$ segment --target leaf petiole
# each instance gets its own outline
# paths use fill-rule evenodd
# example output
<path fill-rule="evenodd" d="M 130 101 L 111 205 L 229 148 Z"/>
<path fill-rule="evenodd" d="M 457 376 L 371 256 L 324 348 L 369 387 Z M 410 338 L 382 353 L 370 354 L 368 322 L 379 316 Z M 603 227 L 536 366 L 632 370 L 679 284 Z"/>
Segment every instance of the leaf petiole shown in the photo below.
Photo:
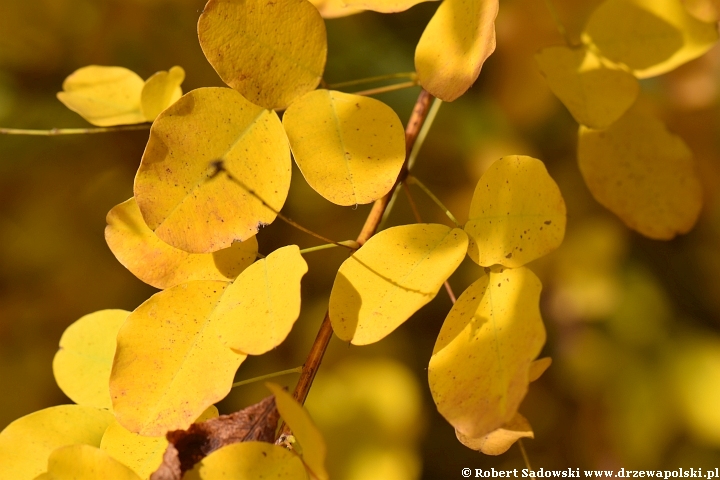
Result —
<path fill-rule="evenodd" d="M 232 388 L 233 388 L 264 380 L 276 377 L 294 373 L 301 373 L 303 367 L 299 366 L 294 368 L 277 372 L 237 382 L 232 384 Z"/>
<path fill-rule="evenodd" d="M 554 5 L 551 0 L 545 0 L 545 3 L 554 22 L 558 31 L 561 35 L 569 47 L 573 47 L 577 46 L 575 42 L 573 42 L 568 33 L 564 25 L 561 21 L 557 11 Z"/>
<path fill-rule="evenodd" d="M 376 76 L 332 84 L 326 84 L 325 87 L 329 89 L 337 89 L 357 85 L 399 78 L 409 78 L 415 81 L 416 77 L 416 72 L 403 72 L 399 73 L 395 73 Z"/>
<path fill-rule="evenodd" d="M 150 128 L 150 123 L 137 125 L 125 125 L 109 127 L 72 128 L 62 129 L 55 128 L 47 130 L 21 129 L 9 128 L 0 128 L 0 134 L 16 135 L 50 136 L 80 134 L 92 134 L 119 131 L 127 131 L 146 130 Z"/>
<path fill-rule="evenodd" d="M 408 175 L 406 181 L 408 185 L 413 184 L 417 185 L 439 208 L 443 210 L 450 220 L 454 223 L 456 227 L 461 228 L 460 224 L 455 217 L 439 199 L 418 179 L 412 175 Z"/>
<path fill-rule="evenodd" d="M 300 254 L 304 254 L 326 249 L 333 248 L 340 246 L 344 246 L 349 247 L 355 250 L 359 249 L 360 245 L 356 241 L 352 240 L 348 240 L 342 241 L 336 244 L 332 243 L 321 245 L 300 250 Z"/>
<path fill-rule="evenodd" d="M 357 95 L 368 96 L 409 88 L 417 86 L 418 84 L 416 80 L 406 82 L 365 90 L 351 93 Z"/>

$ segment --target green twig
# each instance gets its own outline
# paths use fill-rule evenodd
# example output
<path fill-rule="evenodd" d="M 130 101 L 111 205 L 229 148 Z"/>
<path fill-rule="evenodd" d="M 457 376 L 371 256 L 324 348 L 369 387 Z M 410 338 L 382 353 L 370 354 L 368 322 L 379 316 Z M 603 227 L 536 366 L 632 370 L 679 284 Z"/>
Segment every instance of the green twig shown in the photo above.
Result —
<path fill-rule="evenodd" d="M 439 199 L 418 179 L 412 175 L 408 175 L 406 180 L 408 184 L 414 184 L 418 186 L 439 208 L 443 210 L 448 217 L 456 226 L 456 227 L 460 228 L 460 224 L 455 217 Z"/>
<path fill-rule="evenodd" d="M 10 128 L 0 128 L 0 134 L 15 135 L 49 136 L 83 134 L 91 134 L 120 131 L 127 131 L 146 130 L 150 128 L 151 124 L 143 124 L 139 125 L 126 125 L 109 127 L 73 128 L 61 129 L 55 128 L 47 130 L 20 129 Z"/>
<path fill-rule="evenodd" d="M 416 78 L 416 72 L 402 72 L 400 73 L 396 73 L 370 77 L 349 81 L 332 84 L 325 84 L 324 88 L 333 89 L 337 89 L 357 85 L 399 78 L 409 78 L 414 81 Z"/>
<path fill-rule="evenodd" d="M 300 254 L 304 254 L 326 249 L 333 248 L 340 246 L 344 246 L 349 247 L 356 250 L 360 248 L 360 245 L 356 241 L 352 240 L 345 240 L 347 241 L 342 241 L 337 244 L 331 243 L 308 248 L 300 250 Z"/>
<path fill-rule="evenodd" d="M 411 171 L 418 156 L 419 152 L 432 125 L 442 103 L 442 100 L 435 98 L 428 113 L 428 115 L 418 135 L 418 137 L 410 153 L 408 160 L 408 169 Z"/>
<path fill-rule="evenodd" d="M 405 82 L 372 89 L 365 90 L 351 93 L 358 95 L 367 96 L 379 94 L 413 87 L 418 85 L 417 81 L 413 80 L 414 81 Z"/>
<path fill-rule="evenodd" d="M 269 374 L 233 383 L 231 388 L 233 388 L 260 381 L 276 377 L 294 373 L 301 373 L 302 369 L 302 366 Z"/>

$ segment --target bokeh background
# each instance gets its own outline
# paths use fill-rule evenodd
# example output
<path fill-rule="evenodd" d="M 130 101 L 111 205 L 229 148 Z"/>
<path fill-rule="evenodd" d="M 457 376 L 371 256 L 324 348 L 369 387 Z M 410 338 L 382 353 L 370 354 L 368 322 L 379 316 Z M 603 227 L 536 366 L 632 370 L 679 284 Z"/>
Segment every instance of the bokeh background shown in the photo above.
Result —
<path fill-rule="evenodd" d="M 497 25 L 497 47 L 472 90 L 456 102 L 442 106 L 414 171 L 464 222 L 475 183 L 489 164 L 505 154 L 526 154 L 542 159 L 560 186 L 568 207 L 568 231 L 561 249 L 530 265 L 543 281 L 542 311 L 549 337 L 544 351 L 555 363 L 531 389 L 520 410 L 534 426 L 535 439 L 524 442 L 534 468 L 712 468 L 720 466 L 720 241 L 719 48 L 665 76 L 642 81 L 642 98 L 695 152 L 706 195 L 703 213 L 693 232 L 669 242 L 650 241 L 629 230 L 593 200 L 581 179 L 576 162 L 577 125 L 547 87 L 532 57 L 541 47 L 563 43 L 542 0 L 502 0 Z M 69 402 L 53 381 L 51 363 L 62 331 L 82 315 L 105 308 L 133 309 L 156 291 L 136 279 L 115 260 L 102 238 L 106 212 L 132 195 L 132 181 L 147 139 L 147 131 L 59 137 L 0 136 L 0 429 L 18 417 L 48 406 Z M 384 341 L 368 347 L 349 346 L 334 338 L 307 404 L 327 438 L 333 480 L 399 480 L 460 478 L 460 468 L 524 468 L 518 447 L 499 457 L 488 457 L 463 447 L 434 407 L 428 390 L 426 369 L 436 335 L 451 304 L 443 290 L 435 300 Z M 188 72 L 183 89 L 223 85 L 200 51 L 195 27 L 203 0 L 0 0 L 0 126 L 20 128 L 84 127 L 88 125 L 54 98 L 64 78 L 76 69 L 89 64 L 125 66 L 145 77 L 178 64 Z M 325 80 L 330 83 L 413 69 L 413 49 L 438 3 L 428 2 L 396 15 L 369 13 L 328 21 L 329 51 Z M 307 255 L 310 271 L 303 281 L 303 313 L 287 341 L 273 352 L 248 360 L 237 373 L 240 380 L 302 365 L 323 316 L 335 272 L 347 253 L 330 250 Z M 355 238 L 369 207 L 337 208 L 311 191 L 296 168 L 285 213 L 306 226 L 338 240 Z M 312 247 L 316 240 L 277 222 L 259 233 L 261 253 L 290 243 Z M 598 0 L 554 0 L 563 23 L 576 37 Z M 219 406 L 224 414 L 241 408 L 269 394 L 260 384 L 236 388 Z M 379 95 L 406 121 L 419 88 Z M 457 295 L 482 273 L 468 259 L 450 280 Z M 444 215 L 418 191 L 412 190 L 425 221 L 447 222 Z M 386 226 L 414 222 L 407 202 L 401 194 Z M 293 388 L 296 375 L 276 379 Z"/>

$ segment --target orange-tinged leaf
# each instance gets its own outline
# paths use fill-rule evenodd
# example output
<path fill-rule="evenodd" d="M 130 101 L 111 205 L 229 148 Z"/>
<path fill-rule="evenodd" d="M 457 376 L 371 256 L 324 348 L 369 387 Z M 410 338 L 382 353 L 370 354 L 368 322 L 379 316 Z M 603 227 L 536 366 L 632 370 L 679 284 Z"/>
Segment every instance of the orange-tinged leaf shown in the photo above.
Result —
<path fill-rule="evenodd" d="M 307 475 L 302 462 L 296 455 L 283 447 L 263 442 L 252 442 L 236 443 L 222 448 L 207 456 L 182 478 L 186 480 L 254 480 L 258 479 L 269 480 L 307 480 Z"/>
<path fill-rule="evenodd" d="M 414 224 L 390 228 L 375 235 L 341 265 L 335 280 L 329 301 L 329 313 L 333 328 L 338 337 L 357 345 L 362 345 L 377 342 L 392 332 L 418 310 L 434 298 L 444 282 L 462 262 L 467 248 L 467 235 L 460 229 L 437 224 Z"/>
<path fill-rule="evenodd" d="M 59 447 L 75 444 L 85 444 L 98 446 L 104 432 L 113 419 L 113 415 L 105 409 L 74 405 L 61 405 L 34 412 L 10 423 L 0 434 L 0 478 L 18 480 L 30 480 L 47 470 L 47 460 L 51 453 Z"/>
<path fill-rule="evenodd" d="M 404 11 L 416 5 L 430 0 L 342 0 L 345 5 L 349 8 L 357 8 L 357 9 L 374 11 L 382 13 L 394 13 Z"/>
<path fill-rule="evenodd" d="M 94 480 L 101 479 L 124 480 L 142 480 L 137 474 L 102 450 L 94 446 L 78 444 L 59 448 L 50 454 L 46 472 L 42 480 Z"/>
<path fill-rule="evenodd" d="M 58 92 L 57 97 L 65 106 L 79 114 L 93 125 L 102 126 L 111 126 L 125 124 L 135 124 L 147 121 L 141 110 L 140 99 L 144 83 L 142 79 L 135 73 L 123 67 L 93 66 L 82 67 L 72 73 L 63 83 L 63 92 Z"/>
<path fill-rule="evenodd" d="M 467 91 L 478 77 L 483 64 L 496 48 L 494 23 L 498 12 L 498 0 L 444 0 L 428 24 L 420 39 L 415 52 L 415 64 L 419 83 L 433 95 L 445 101 L 453 101 Z"/>
<path fill-rule="evenodd" d="M 566 221 L 566 210 L 564 201 L 558 187 L 550 176 L 541 161 L 527 156 L 514 155 L 502 158 L 491 165 L 478 182 L 470 206 L 469 219 L 464 228 L 470 239 L 468 253 L 472 260 L 484 267 L 499 264 L 512 268 L 521 266 L 550 252 L 559 246 L 564 236 Z"/>
<path fill-rule="evenodd" d="M 393 187 L 405 158 L 405 137 L 402 124 L 396 113 L 384 103 L 368 97 L 327 90 L 316 90 L 305 95 L 292 104 L 284 114 L 283 121 L 295 160 L 310 186 L 324 197 L 333 203 L 346 206 L 369 203 L 384 196 Z"/>
<path fill-rule="evenodd" d="M 578 152 L 579 167 L 587 185 L 596 200 L 617 215 L 629 227 L 648 237 L 656 239 L 670 239 L 680 233 L 687 233 L 696 222 L 702 206 L 702 189 L 696 172 L 692 153 L 681 138 L 669 132 L 662 122 L 634 106 L 628 113 L 606 130 L 593 130 L 580 126 Z"/>
<path fill-rule="evenodd" d="M 544 357 L 539 359 L 532 362 L 529 369 L 528 376 L 529 381 L 532 382 L 537 381 L 552 364 L 552 357 Z"/>
<path fill-rule="evenodd" d="M 204 410 L 226 396 L 230 390 L 236 370 L 246 357 L 227 348 L 220 340 L 214 324 L 210 320 L 215 306 L 220 302 L 229 283 L 218 281 L 194 281 L 179 285 L 155 294 L 130 314 L 117 336 L 117 349 L 110 382 L 110 391 L 117 420 L 130 431 L 147 436 L 159 436 L 170 430 L 187 428 Z"/>
<path fill-rule="evenodd" d="M 291 162 L 287 138 L 277 114 L 252 104 L 235 91 L 225 88 L 202 88 L 188 93 L 158 116 L 153 124 L 148 143 L 135 179 L 135 198 L 146 223 L 164 242 L 191 253 L 207 253 L 230 247 L 233 241 L 243 241 L 256 234 L 260 225 L 271 223 L 277 216 L 257 196 L 278 212 L 283 206 L 290 186 Z M 224 172 L 218 172 L 216 161 L 222 161 Z"/>
<path fill-rule="evenodd" d="M 257 238 L 253 236 L 242 242 L 235 242 L 229 247 L 212 253 L 202 254 L 192 254 L 173 247 L 160 240 L 154 232 L 148 228 L 133 197 L 110 210 L 106 219 L 108 225 L 105 230 L 105 240 L 118 261 L 141 280 L 159 289 L 165 289 L 190 280 L 231 280 L 235 278 L 257 258 Z"/>
<path fill-rule="evenodd" d="M 344 0 L 309 0 L 318 10 L 323 18 L 327 19 L 338 18 L 355 14 L 364 11 L 360 8 L 348 8 Z"/>
<path fill-rule="evenodd" d="M 141 106 L 142 112 L 146 119 L 151 122 L 166 108 L 179 99 L 182 95 L 182 90 L 180 86 L 185 78 L 185 70 L 178 66 L 174 66 L 168 71 L 160 71 L 151 76 L 144 84 L 141 94 Z"/>
<path fill-rule="evenodd" d="M 59 350 L 53 359 L 53 371 L 57 384 L 66 395 L 79 405 L 107 408 L 112 408 L 109 390 L 109 382 L 116 345 L 117 333 L 130 312 L 123 310 L 102 310 L 82 317 L 67 328 L 61 337 Z"/>
<path fill-rule="evenodd" d="M 262 0 L 209 0 L 198 22 L 198 33 L 202 50 L 210 63 L 225 83 L 232 87 L 253 103 L 269 109 L 284 109 L 297 97 L 314 89 L 319 83 L 323 73 L 327 55 L 327 40 L 324 22 L 317 9 L 308 0 L 276 0 L 269 2 Z"/>
<path fill-rule="evenodd" d="M 431 393 L 439 411 L 455 429 L 467 437 L 480 438 L 501 427 L 513 418 L 528 389 L 530 366 L 541 350 L 546 336 L 539 310 L 540 281 L 529 269 L 523 268 L 493 270 L 472 284 L 458 299 L 445 320 L 435 345 L 428 369 Z"/>
<path fill-rule="evenodd" d="M 295 439 L 301 448 L 301 457 L 312 478 L 318 480 L 327 480 L 328 476 L 325 466 L 327 449 L 324 439 L 307 412 L 296 400 L 279 385 L 267 382 L 266 385 L 274 395 L 277 408 L 281 416 L 292 432 Z"/>
<path fill-rule="evenodd" d="M 535 58 L 547 79 L 549 87 L 568 109 L 578 123 L 594 128 L 605 128 L 622 116 L 635 101 L 639 92 L 639 84 L 636 78 L 629 72 L 608 62 L 604 62 L 592 52 L 584 48 L 570 48 L 563 46 L 544 48 Z"/>
<path fill-rule="evenodd" d="M 301 303 L 300 280 L 309 269 L 296 244 L 278 249 L 263 259 L 259 260 L 243 272 L 227 289 L 212 315 L 211 321 L 216 322 L 221 341 L 230 348 L 246 354 L 260 355 L 274 348 L 284 341 L 299 315 Z"/>
<path fill-rule="evenodd" d="M 517 412 L 514 417 L 501 427 L 480 438 L 471 438 L 456 430 L 456 435 L 459 441 L 471 449 L 476 450 L 488 455 L 499 455 L 504 453 L 518 440 L 522 438 L 534 438 L 534 434 L 530 425 L 526 418 Z"/>

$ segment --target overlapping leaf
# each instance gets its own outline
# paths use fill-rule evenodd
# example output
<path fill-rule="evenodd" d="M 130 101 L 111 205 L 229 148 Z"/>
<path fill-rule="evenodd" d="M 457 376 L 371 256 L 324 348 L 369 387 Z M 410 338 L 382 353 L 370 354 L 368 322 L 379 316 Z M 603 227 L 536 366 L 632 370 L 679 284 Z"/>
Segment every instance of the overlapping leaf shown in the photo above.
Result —
<path fill-rule="evenodd" d="M 562 46 L 544 48 L 536 57 L 542 71 L 547 79 L 549 87 L 568 109 L 578 123 L 594 128 L 606 128 L 624 114 L 635 101 L 639 92 L 639 84 L 636 78 L 629 72 L 602 60 L 591 51 L 583 48 L 570 48 Z"/>
<path fill-rule="evenodd" d="M 342 264 L 336 277 L 330 297 L 329 312 L 334 331 L 339 338 L 357 345 L 373 343 L 385 337 L 436 296 L 443 283 L 455 270 L 463 260 L 467 246 L 467 235 L 459 229 L 436 224 L 415 224 L 390 228 L 375 235 Z"/>
<path fill-rule="evenodd" d="M 207 253 L 227 248 L 236 240 L 244 241 L 256 234 L 260 225 L 271 223 L 277 215 L 262 202 L 277 211 L 281 209 L 289 190 L 291 167 L 287 138 L 277 114 L 252 104 L 235 91 L 225 88 L 202 88 L 188 93 L 157 117 L 152 127 L 148 144 L 135 180 L 135 198 L 146 223 L 164 242 L 191 253 Z M 223 172 L 218 172 L 217 161 L 222 161 Z"/>
<path fill-rule="evenodd" d="M 77 404 L 102 408 L 112 408 L 109 390 L 109 382 L 116 345 L 117 333 L 130 312 L 123 310 L 102 310 L 82 317 L 67 328 L 61 337 L 59 350 L 53 359 L 53 371 L 57 384 L 65 394 Z"/>
<path fill-rule="evenodd" d="M 171 105 L 182 96 L 182 91 L 180 87 L 185 78 L 185 72 L 180 66 L 174 66 L 168 71 L 160 71 L 151 76 L 145 83 L 141 93 L 141 106 L 142 112 L 146 120 L 151 122 L 166 108 Z"/>
<path fill-rule="evenodd" d="M 514 417 L 504 425 L 482 437 L 478 438 L 470 438 L 456 430 L 457 439 L 466 446 L 474 450 L 477 450 L 487 455 L 499 455 L 504 453 L 518 440 L 522 438 L 534 438 L 534 434 L 530 425 L 526 418 L 517 412 Z"/>
<path fill-rule="evenodd" d="M 499 264 L 512 268 L 521 266 L 554 250 L 562 242 L 566 221 L 566 208 L 560 191 L 540 160 L 525 156 L 505 156 L 491 165 L 477 184 L 470 206 L 469 219 L 464 228 L 470 239 L 468 254 L 478 265 L 489 266 Z"/>
<path fill-rule="evenodd" d="M 222 448 L 207 456 L 182 478 L 186 480 L 250 479 L 279 480 L 306 480 L 307 476 L 304 466 L 299 457 L 283 447 L 263 442 L 253 442 L 236 443 Z"/>
<path fill-rule="evenodd" d="M 228 288 L 222 301 L 217 305 L 209 321 L 217 323 L 220 338 L 225 345 L 239 352 L 255 355 L 260 355 L 278 346 L 287 336 L 299 315 L 301 302 L 300 291 L 300 280 L 308 270 L 307 264 L 300 254 L 297 246 L 291 245 L 277 250 L 255 263 L 242 273 Z"/>
<path fill-rule="evenodd" d="M 32 480 L 47 469 L 48 458 L 55 449 L 66 445 L 83 444 L 98 446 L 104 432 L 113 419 L 113 415 L 106 410 L 92 407 L 73 405 L 61 405 L 34 412 L 11 423 L 0 433 L 0 478 L 18 480 Z"/>
<path fill-rule="evenodd" d="M 540 282 L 531 271 L 523 267 L 515 269 L 499 269 L 491 271 L 472 284 L 458 299 L 445 320 L 435 345 L 428 369 L 431 393 L 440 413 L 465 437 L 478 439 L 503 426 L 515 416 L 518 407 L 527 392 L 531 364 L 542 348 L 546 335 L 539 311 Z"/>
<path fill-rule="evenodd" d="M 118 261 L 141 280 L 159 289 L 168 288 L 187 281 L 198 280 L 232 280 L 253 262 L 257 255 L 257 239 L 253 236 L 242 242 L 235 242 L 229 247 L 213 253 L 201 254 L 192 254 L 173 247 L 160 240 L 157 236 L 145 223 L 134 199 L 132 198 L 111 209 L 106 218 L 108 225 L 105 230 L 105 240 Z"/>
<path fill-rule="evenodd" d="M 324 23 L 317 9 L 308 0 L 276 0 L 269 2 L 262 0 L 209 0 L 198 22 L 198 33 L 202 50 L 210 63 L 225 83 L 234 88 L 250 101 L 265 108 L 284 109 L 297 97 L 314 89 L 319 83 L 323 73 L 327 54 L 327 41 Z"/>
<path fill-rule="evenodd" d="M 96 480 L 101 478 L 117 480 L 142 480 L 139 476 L 129 468 L 113 458 L 105 452 L 94 446 L 80 444 L 62 447 L 56 450 L 49 456 L 46 473 L 38 477 L 38 480 Z"/>
<path fill-rule="evenodd" d="M 342 0 L 346 7 L 347 8 L 354 9 L 369 10 L 384 13 L 392 13 L 404 11 L 416 5 L 430 0 Z"/>
<path fill-rule="evenodd" d="M 392 109 L 380 101 L 368 97 L 326 90 L 316 90 L 305 95 L 290 106 L 283 116 L 283 124 L 286 130 L 295 160 L 311 187 L 331 202 L 346 206 L 369 203 L 383 196 L 393 187 L 405 159 L 405 137 L 401 121 Z"/>
<path fill-rule="evenodd" d="M 661 121 L 635 107 L 606 130 L 594 130 L 580 126 L 578 153 L 579 167 L 587 185 L 596 200 L 621 218 L 627 226 L 651 238 L 658 239 L 670 239 L 679 233 L 685 233 L 690 230 L 696 221 L 702 205 L 702 191 L 691 152 L 681 138 L 669 132 Z"/>
<path fill-rule="evenodd" d="M 498 12 L 498 0 L 444 0 L 428 24 L 420 39 L 415 52 L 415 64 L 419 83 L 433 95 L 445 101 L 453 101 L 470 88 L 479 75 L 483 63 L 496 48 L 494 23 Z"/>
<path fill-rule="evenodd" d="M 309 0 L 316 7 L 323 18 L 327 19 L 338 18 L 355 14 L 364 10 L 360 8 L 348 8 L 343 0 Z"/>

